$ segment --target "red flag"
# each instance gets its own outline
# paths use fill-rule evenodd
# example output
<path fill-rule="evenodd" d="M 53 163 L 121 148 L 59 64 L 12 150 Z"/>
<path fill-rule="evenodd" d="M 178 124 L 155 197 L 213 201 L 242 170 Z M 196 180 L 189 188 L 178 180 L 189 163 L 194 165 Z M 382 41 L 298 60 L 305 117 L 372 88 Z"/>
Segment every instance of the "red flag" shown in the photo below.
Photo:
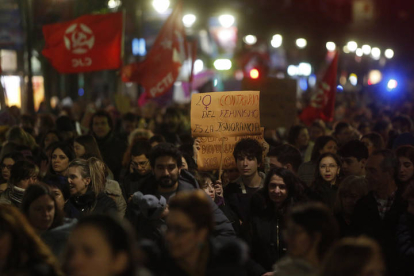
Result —
<path fill-rule="evenodd" d="M 310 104 L 304 109 L 300 115 L 300 119 L 307 125 L 309 125 L 316 119 L 321 119 L 327 122 L 333 120 L 334 115 L 335 99 L 337 83 L 338 52 L 337 51 L 329 67 L 326 72 L 325 76 L 319 84 L 315 94 L 312 96 Z"/>
<path fill-rule="evenodd" d="M 85 15 L 71 21 L 43 26 L 43 32 L 45 40 L 45 47 L 42 52 L 45 57 L 49 59 L 53 66 L 61 73 L 73 73 L 113 69 L 121 68 L 122 62 L 121 58 L 122 24 L 122 13 L 111 13 L 103 15 Z"/>
<path fill-rule="evenodd" d="M 145 89 L 147 98 L 152 98 L 160 96 L 166 93 L 173 85 L 179 74 L 182 63 L 187 53 L 186 48 L 184 27 L 182 21 L 182 2 L 179 2 L 163 26 L 158 36 L 147 57 L 143 62 L 130 64 L 123 67 L 122 78 L 123 82 L 139 82 Z"/>

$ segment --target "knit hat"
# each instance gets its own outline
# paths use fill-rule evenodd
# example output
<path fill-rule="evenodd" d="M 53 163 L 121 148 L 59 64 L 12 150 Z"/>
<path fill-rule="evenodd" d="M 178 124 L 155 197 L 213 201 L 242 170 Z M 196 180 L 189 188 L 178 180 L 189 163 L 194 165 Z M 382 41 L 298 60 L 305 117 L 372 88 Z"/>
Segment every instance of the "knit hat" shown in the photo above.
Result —
<path fill-rule="evenodd" d="M 139 206 L 139 208 L 144 217 L 150 219 L 157 219 L 161 217 L 161 215 L 165 209 L 167 204 L 166 199 L 162 196 L 158 197 L 150 194 L 144 195 L 140 192 L 136 192 L 133 194 L 132 201 L 133 203 Z"/>

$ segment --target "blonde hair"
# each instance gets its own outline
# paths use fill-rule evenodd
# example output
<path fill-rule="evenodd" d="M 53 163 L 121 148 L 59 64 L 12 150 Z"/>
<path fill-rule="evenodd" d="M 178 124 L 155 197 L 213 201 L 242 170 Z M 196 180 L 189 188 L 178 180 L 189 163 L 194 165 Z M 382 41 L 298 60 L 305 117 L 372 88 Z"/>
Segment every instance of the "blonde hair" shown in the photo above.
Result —
<path fill-rule="evenodd" d="M 360 198 L 363 196 L 367 195 L 369 191 L 368 186 L 367 180 L 364 178 L 366 177 L 351 175 L 343 179 L 340 185 L 337 193 L 337 197 L 335 202 L 334 211 L 335 213 L 339 213 L 343 211 L 342 200 L 341 200 L 343 195 L 352 191 L 356 192 Z"/>
<path fill-rule="evenodd" d="M 70 163 L 68 167 L 76 167 L 80 168 L 80 171 L 82 178 L 90 178 L 91 180 L 88 189 L 92 191 L 97 195 L 100 193 L 104 192 L 105 188 L 106 179 L 105 174 L 105 163 L 95 157 L 92 157 L 87 160 L 77 158 Z"/>

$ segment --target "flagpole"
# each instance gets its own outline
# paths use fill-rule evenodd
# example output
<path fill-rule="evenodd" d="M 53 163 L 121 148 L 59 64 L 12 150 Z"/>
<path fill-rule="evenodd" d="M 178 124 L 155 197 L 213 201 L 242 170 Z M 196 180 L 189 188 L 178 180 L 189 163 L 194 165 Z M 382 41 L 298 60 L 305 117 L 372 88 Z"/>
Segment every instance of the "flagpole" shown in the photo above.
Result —
<path fill-rule="evenodd" d="M 31 4 L 31 0 L 20 0 L 20 7 L 22 15 L 24 27 L 26 34 L 25 48 L 27 56 L 25 70 L 24 70 L 27 75 L 28 80 L 27 81 L 27 85 L 25 90 L 26 102 L 24 106 L 26 110 L 24 110 L 30 114 L 34 114 L 34 105 L 33 84 L 32 80 L 33 76 L 31 61 L 32 57 L 32 19 L 31 12 L 32 14 Z"/>

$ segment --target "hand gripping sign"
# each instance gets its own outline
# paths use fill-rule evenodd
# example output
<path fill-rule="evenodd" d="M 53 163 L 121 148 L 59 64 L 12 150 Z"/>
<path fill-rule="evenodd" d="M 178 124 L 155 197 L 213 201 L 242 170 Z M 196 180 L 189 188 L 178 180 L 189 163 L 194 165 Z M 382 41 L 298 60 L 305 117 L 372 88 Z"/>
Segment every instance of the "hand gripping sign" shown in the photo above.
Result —
<path fill-rule="evenodd" d="M 260 110 L 259 105 L 260 95 L 260 91 L 234 91 L 232 92 L 218 92 L 193 94 L 191 101 L 191 131 L 193 137 L 223 137 L 249 135 L 261 135 L 260 124 Z"/>

